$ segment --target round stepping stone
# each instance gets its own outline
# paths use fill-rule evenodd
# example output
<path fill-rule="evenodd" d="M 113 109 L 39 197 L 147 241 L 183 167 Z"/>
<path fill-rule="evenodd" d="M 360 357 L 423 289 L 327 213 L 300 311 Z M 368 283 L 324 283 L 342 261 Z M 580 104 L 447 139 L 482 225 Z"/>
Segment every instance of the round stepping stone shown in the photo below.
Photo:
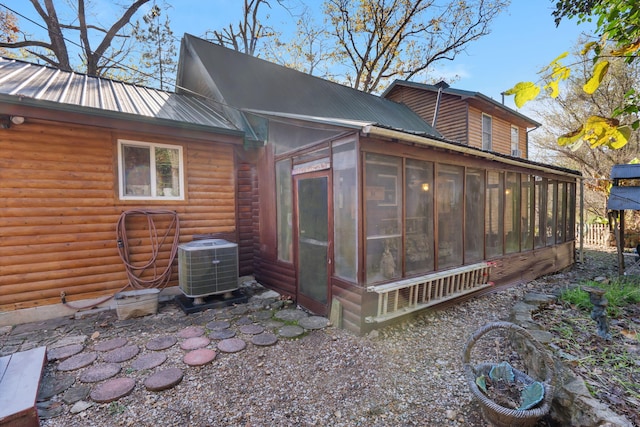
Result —
<path fill-rule="evenodd" d="M 89 352 L 87 353 L 81 353 L 70 357 L 60 363 L 57 368 L 60 371 L 70 371 L 82 368 L 87 366 L 93 363 L 97 358 L 97 353 L 93 352 Z"/>
<path fill-rule="evenodd" d="M 277 329 L 285 325 L 285 323 L 284 322 L 272 319 L 271 319 L 267 321 L 264 326 L 269 329 Z"/>
<path fill-rule="evenodd" d="M 273 313 L 271 311 L 263 310 L 261 311 L 256 312 L 253 314 L 253 318 L 258 321 L 262 321 L 271 319 L 273 317 Z"/>
<path fill-rule="evenodd" d="M 209 322 L 205 325 L 207 329 L 214 330 L 219 330 L 226 329 L 230 327 L 230 322 L 222 320 L 217 320 L 219 321 L 213 321 Z"/>
<path fill-rule="evenodd" d="M 103 363 L 101 364 L 97 364 L 88 368 L 83 373 L 79 378 L 80 381 L 84 383 L 90 383 L 102 381 L 112 377 L 119 373 L 122 367 L 117 363 Z"/>
<path fill-rule="evenodd" d="M 195 350 L 189 352 L 184 356 L 183 361 L 186 364 L 190 366 L 199 366 L 207 364 L 214 360 L 217 354 L 214 350 L 203 348 Z"/>
<path fill-rule="evenodd" d="M 220 351 L 227 353 L 233 353 L 238 352 L 246 348 L 246 343 L 244 340 L 237 338 L 226 339 L 218 342 L 217 347 Z"/>
<path fill-rule="evenodd" d="M 240 318 L 235 322 L 237 326 L 249 325 L 253 323 L 253 320 L 250 318 L 245 316 Z"/>
<path fill-rule="evenodd" d="M 175 336 L 168 335 L 166 336 L 160 336 L 155 338 L 146 343 L 146 348 L 153 351 L 158 351 L 167 349 L 176 344 L 177 340 Z"/>
<path fill-rule="evenodd" d="M 244 305 L 240 305 L 235 307 L 231 310 L 232 315 L 233 314 L 238 315 L 242 315 L 248 312 L 248 308 Z"/>
<path fill-rule="evenodd" d="M 65 346 L 47 350 L 47 360 L 50 361 L 63 360 L 75 355 L 81 352 L 85 347 L 81 344 L 73 344 Z"/>
<path fill-rule="evenodd" d="M 301 319 L 309 316 L 308 314 L 300 310 L 296 309 L 285 309 L 275 313 L 274 318 L 285 321 L 297 321 Z"/>
<path fill-rule="evenodd" d="M 319 316 L 309 316 L 309 317 L 298 320 L 298 325 L 308 330 L 314 330 L 326 328 L 329 322 L 327 318 Z"/>
<path fill-rule="evenodd" d="M 135 386 L 135 381 L 130 378 L 115 378 L 102 383 L 95 387 L 90 394 L 90 398 L 96 402 L 101 403 L 108 403 L 114 401 L 131 393 Z"/>
<path fill-rule="evenodd" d="M 152 353 L 148 354 L 144 354 L 139 357 L 131 364 L 131 368 L 135 370 L 145 370 L 152 369 L 160 365 L 166 361 L 167 355 L 163 353 Z"/>
<path fill-rule="evenodd" d="M 192 337 L 194 338 L 189 338 L 182 342 L 179 346 L 184 350 L 193 350 L 205 347 L 210 344 L 210 339 L 206 337 Z"/>
<path fill-rule="evenodd" d="M 103 361 L 110 363 L 120 363 L 131 359 L 136 356 L 139 352 L 139 348 L 135 345 L 128 345 L 123 347 L 117 348 L 106 353 L 102 357 Z"/>
<path fill-rule="evenodd" d="M 121 337 L 119 338 L 115 338 L 97 343 L 93 347 L 94 350 L 104 352 L 111 351 L 118 348 L 122 347 L 127 344 L 128 340 L 125 338 Z"/>
<path fill-rule="evenodd" d="M 62 396 L 62 400 L 67 404 L 73 404 L 82 400 L 86 398 L 89 394 L 91 389 L 89 385 L 79 385 L 73 387 L 66 390 Z"/>
<path fill-rule="evenodd" d="M 261 346 L 270 346 L 275 344 L 278 340 L 278 339 L 274 334 L 270 333 L 262 333 L 252 337 L 251 341 L 254 345 Z"/>
<path fill-rule="evenodd" d="M 215 330 L 211 332 L 208 336 L 210 339 L 219 340 L 231 338 L 235 336 L 236 335 L 235 331 L 234 331 L 230 329 L 224 329 L 220 330 Z"/>
<path fill-rule="evenodd" d="M 160 391 L 171 388 L 175 386 L 180 383 L 183 377 L 183 373 L 181 369 L 177 368 L 169 368 L 157 372 L 145 379 L 144 385 L 148 390 L 153 391 Z"/>
<path fill-rule="evenodd" d="M 292 338 L 297 337 L 303 334 L 305 330 L 301 327 L 296 325 L 285 325 L 278 330 L 278 335 L 283 336 L 281 337 Z"/>
<path fill-rule="evenodd" d="M 205 331 L 203 327 L 197 326 L 191 326 L 182 330 L 177 334 L 179 338 L 185 339 L 197 337 L 204 335 Z"/>
<path fill-rule="evenodd" d="M 250 325 L 245 325 L 240 327 L 240 332 L 244 334 L 252 335 L 256 335 L 261 333 L 264 332 L 264 327 L 260 325 L 257 325 L 254 324 Z"/>
<path fill-rule="evenodd" d="M 44 375 L 42 379 L 37 396 L 37 401 L 44 401 L 68 389 L 72 385 L 73 385 L 76 379 L 74 375 L 53 375 L 55 376 Z"/>

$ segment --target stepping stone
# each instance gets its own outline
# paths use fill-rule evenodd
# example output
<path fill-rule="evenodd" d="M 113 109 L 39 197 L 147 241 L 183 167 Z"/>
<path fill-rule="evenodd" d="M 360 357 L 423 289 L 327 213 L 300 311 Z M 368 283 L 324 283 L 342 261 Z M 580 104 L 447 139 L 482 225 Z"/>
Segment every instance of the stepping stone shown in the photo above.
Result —
<path fill-rule="evenodd" d="M 231 338 L 235 336 L 236 335 L 235 331 L 234 331 L 230 329 L 224 329 L 220 330 L 215 330 L 211 332 L 208 336 L 210 339 L 219 340 Z"/>
<path fill-rule="evenodd" d="M 94 405 L 92 404 L 94 403 L 81 400 L 74 403 L 70 410 L 70 413 L 75 414 L 79 413 L 84 411 Z"/>
<path fill-rule="evenodd" d="M 217 355 L 215 351 L 210 349 L 203 348 L 188 352 L 184 357 L 183 360 L 184 363 L 190 366 L 200 366 L 209 363 L 214 360 Z"/>
<path fill-rule="evenodd" d="M 226 329 L 230 327 L 230 322 L 222 320 L 216 320 L 218 321 L 213 321 L 206 324 L 205 326 L 207 329 L 214 330 L 219 330 Z"/>
<path fill-rule="evenodd" d="M 292 338 L 297 337 L 303 334 L 305 330 L 301 327 L 296 325 L 285 325 L 278 330 L 278 335 L 283 336 L 281 337 Z"/>
<path fill-rule="evenodd" d="M 60 363 L 57 368 L 60 371 L 70 371 L 82 368 L 87 366 L 93 363 L 97 358 L 97 353 L 93 352 L 86 353 L 81 353 L 73 356 L 61 362 Z"/>
<path fill-rule="evenodd" d="M 54 418 L 64 413 L 65 407 L 61 402 L 51 401 L 47 401 L 45 402 L 38 402 L 36 405 L 38 417 L 42 419 L 47 419 Z M 18 423 L 21 421 L 18 419 Z M 20 425 L 22 424 L 15 424 Z"/>
<path fill-rule="evenodd" d="M 90 398 L 96 402 L 101 403 L 108 403 L 114 401 L 131 393 L 135 386 L 135 381 L 130 378 L 115 378 L 99 384 L 94 388 L 90 394 Z"/>
<path fill-rule="evenodd" d="M 233 353 L 238 352 L 246 348 L 246 343 L 244 340 L 237 338 L 233 338 L 224 340 L 218 342 L 217 347 L 220 351 L 227 353 Z"/>
<path fill-rule="evenodd" d="M 59 360 L 63 360 L 75 355 L 79 353 L 84 349 L 84 345 L 80 344 L 72 344 L 67 346 L 50 349 L 47 350 L 47 359 L 49 362 Z"/>
<path fill-rule="evenodd" d="M 122 347 L 127 344 L 128 340 L 123 337 L 115 338 L 97 343 L 92 347 L 96 351 L 105 352 L 110 351 Z"/>
<path fill-rule="evenodd" d="M 268 329 L 277 329 L 285 325 L 285 323 L 281 321 L 272 319 L 271 319 L 267 321 L 264 326 Z"/>
<path fill-rule="evenodd" d="M 48 350 L 75 344 L 84 344 L 88 337 L 85 335 L 78 335 L 74 336 L 68 336 L 64 337 L 57 341 L 47 346 Z"/>
<path fill-rule="evenodd" d="M 47 375 L 43 376 L 37 395 L 37 401 L 44 401 L 68 389 L 72 385 L 73 385 L 76 379 L 74 375 L 66 375 L 53 375 L 51 376 Z"/>
<path fill-rule="evenodd" d="M 159 371 L 148 377 L 144 382 L 144 386 L 150 391 L 162 391 L 173 387 L 180 383 L 183 377 L 183 370 L 174 367 Z"/>
<path fill-rule="evenodd" d="M 285 321 L 297 321 L 301 319 L 309 316 L 308 314 L 300 310 L 296 309 L 285 309 L 275 313 L 274 318 Z"/>
<path fill-rule="evenodd" d="M 253 324 L 253 320 L 250 318 L 246 316 L 239 318 L 236 322 L 235 321 L 236 325 L 241 326 Z"/>
<path fill-rule="evenodd" d="M 278 340 L 278 339 L 274 334 L 270 333 L 262 333 L 252 337 L 251 341 L 254 345 L 261 346 L 270 346 L 275 344 Z"/>
<path fill-rule="evenodd" d="M 139 348 L 135 345 L 128 345 L 123 347 L 117 348 L 106 353 L 102 357 L 103 361 L 109 363 L 120 363 L 131 359 L 136 356 L 139 352 Z"/>
<path fill-rule="evenodd" d="M 253 313 L 253 317 L 254 319 L 259 321 L 263 320 L 268 320 L 272 318 L 274 314 L 270 311 L 264 310 Z"/>
<path fill-rule="evenodd" d="M 189 338 L 182 342 L 179 346 L 184 350 L 193 350 L 205 347 L 210 344 L 210 339 L 206 337 L 192 337 L 194 338 Z"/>
<path fill-rule="evenodd" d="M 177 337 L 171 335 L 161 336 L 155 338 L 146 343 L 146 348 L 153 351 L 158 351 L 163 350 L 169 348 L 174 345 L 177 341 Z"/>
<path fill-rule="evenodd" d="M 197 326 L 190 326 L 178 332 L 177 336 L 180 338 L 185 339 L 197 337 L 204 335 L 205 331 L 203 327 Z"/>
<path fill-rule="evenodd" d="M 231 313 L 235 315 L 242 315 L 248 312 L 248 308 L 244 305 L 240 305 L 231 309 Z"/>
<path fill-rule="evenodd" d="M 313 330 L 322 329 L 328 326 L 329 321 L 327 318 L 319 316 L 309 316 L 309 317 L 298 320 L 298 325 L 308 330 Z"/>
<path fill-rule="evenodd" d="M 119 373 L 122 367 L 117 363 L 103 363 L 92 366 L 85 370 L 79 378 L 80 381 L 84 383 L 90 383 L 102 381 L 112 377 Z"/>
<path fill-rule="evenodd" d="M 152 369 L 160 365 L 166 361 L 167 355 L 163 353 L 152 353 L 148 354 L 145 354 L 139 357 L 131 364 L 131 368 L 135 370 L 145 370 Z"/>
<path fill-rule="evenodd" d="M 261 333 L 264 332 L 264 327 L 260 325 L 255 325 L 251 324 L 253 325 L 245 325 L 240 327 L 240 332 L 244 334 L 252 335 L 256 335 Z"/>
<path fill-rule="evenodd" d="M 62 400 L 67 404 L 73 404 L 82 400 L 86 398 L 89 394 L 91 389 L 89 385 L 85 385 L 81 385 L 75 386 L 66 390 L 62 396 Z"/>

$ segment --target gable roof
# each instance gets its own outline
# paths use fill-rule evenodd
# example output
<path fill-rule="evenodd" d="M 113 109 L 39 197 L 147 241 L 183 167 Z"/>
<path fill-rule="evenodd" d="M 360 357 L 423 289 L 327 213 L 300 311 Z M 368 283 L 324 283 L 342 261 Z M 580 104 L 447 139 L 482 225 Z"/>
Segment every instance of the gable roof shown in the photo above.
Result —
<path fill-rule="evenodd" d="M 241 132 L 207 103 L 198 98 L 88 75 L 65 71 L 41 65 L 0 57 L 0 103 L 19 105 L 117 118 L 125 118 L 129 120 L 146 121 L 202 130 L 206 129 L 226 133 L 242 135 Z"/>
<path fill-rule="evenodd" d="M 540 123 L 497 101 L 479 92 L 451 88 L 446 83 L 442 82 L 436 85 L 432 85 L 404 80 L 396 80 L 380 95 L 385 98 L 395 87 L 408 87 L 426 91 L 435 92 L 441 91 L 443 93 L 458 97 L 462 100 L 469 100 L 483 104 L 483 110 L 489 113 L 493 110 L 511 115 L 527 123 L 529 127 L 540 127 Z"/>
<path fill-rule="evenodd" d="M 361 121 L 371 123 L 384 127 L 414 133 L 440 137 L 439 133 L 406 106 L 386 99 L 285 67 L 217 45 L 185 33 L 182 42 L 180 65 L 178 72 L 178 91 L 192 90 L 205 96 L 210 96 L 225 106 L 242 111 L 255 110 L 275 113 L 294 114 L 318 118 Z M 207 82 L 193 82 L 196 75 Z M 200 68 L 197 73 L 188 67 Z"/>

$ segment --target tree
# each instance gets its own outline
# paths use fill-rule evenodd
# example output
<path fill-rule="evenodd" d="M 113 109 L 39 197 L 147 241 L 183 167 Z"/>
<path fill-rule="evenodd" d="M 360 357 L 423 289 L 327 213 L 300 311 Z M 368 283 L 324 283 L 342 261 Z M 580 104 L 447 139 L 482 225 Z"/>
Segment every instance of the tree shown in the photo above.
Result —
<path fill-rule="evenodd" d="M 154 76 L 158 76 L 160 83 L 160 89 L 164 91 L 164 83 L 168 76 L 172 76 L 175 73 L 177 64 L 175 59 L 176 55 L 176 49 L 168 15 L 162 23 L 160 19 L 163 10 L 154 2 L 150 10 L 143 16 L 143 20 L 147 27 L 143 29 L 137 22 L 133 33 L 136 39 L 143 47 L 141 58 L 143 67 L 147 73 Z M 163 8 L 166 10 L 169 6 L 164 4 Z"/>
<path fill-rule="evenodd" d="M 271 9 L 271 5 L 268 0 L 244 0 L 242 20 L 238 23 L 235 29 L 232 23 L 226 28 L 219 30 L 208 31 L 205 37 L 207 40 L 215 42 L 219 44 L 250 55 L 256 56 L 257 45 L 260 38 L 267 37 L 273 34 L 273 30 L 268 27 L 264 27 L 258 18 L 260 6 L 265 5 Z"/>
<path fill-rule="evenodd" d="M 390 79 L 395 78 L 409 79 L 426 73 L 436 61 L 452 60 L 467 47 L 470 42 L 490 33 L 490 23 L 509 4 L 508 0 L 487 1 L 483 0 L 456 0 L 438 3 L 434 0 L 325 0 L 324 10 L 336 48 L 332 56 L 335 64 L 344 64 L 345 70 L 343 78 L 353 88 L 368 92 L 374 92 Z"/>
<path fill-rule="evenodd" d="M 29 0 L 44 23 L 48 32 L 49 41 L 33 39 L 24 34 L 22 40 L 4 40 L 0 42 L 0 48 L 15 49 L 24 48 L 27 52 L 54 67 L 67 71 L 86 71 L 88 75 L 105 76 L 114 70 L 122 70 L 121 61 L 131 52 L 130 35 L 124 29 L 141 6 L 150 0 L 137 0 L 125 7 L 117 20 L 109 27 L 87 22 L 87 16 L 91 16 L 85 8 L 85 0 L 77 0 L 77 6 L 69 22 L 62 22 L 59 18 L 57 9 L 52 0 Z M 70 52 L 77 48 L 81 63 L 74 67 L 70 58 Z M 94 50 L 92 46 L 92 41 L 102 37 Z M 79 42 L 71 42 L 72 34 L 78 38 Z"/>
<path fill-rule="evenodd" d="M 12 13 L 8 11 L 0 10 L 0 32 L 6 40 L 8 42 L 14 42 L 18 40 L 19 35 L 20 31 L 17 24 L 17 20 L 16 16 Z M 0 55 L 7 56 L 8 52 L 4 47 L 0 47 Z"/>
<path fill-rule="evenodd" d="M 592 95 L 602 83 L 611 67 L 611 59 L 622 58 L 629 67 L 633 64 L 640 48 L 640 7 L 635 0 L 557 0 L 556 9 L 553 13 L 557 25 L 563 18 L 577 19 L 579 23 L 590 22 L 596 18 L 596 28 L 593 41 L 586 43 L 581 53 L 581 59 L 573 68 L 588 64 L 590 71 L 589 77 L 585 80 L 582 90 L 587 95 Z M 631 129 L 638 129 L 640 125 L 638 114 L 640 110 L 640 101 L 636 88 L 628 91 L 619 105 L 607 116 L 595 114 L 588 117 L 574 129 L 558 138 L 559 145 L 575 147 L 586 141 L 593 149 L 604 145 L 612 149 L 618 149 L 626 145 L 631 135 Z M 560 83 L 564 82 L 571 76 L 572 68 L 560 62 L 567 56 L 565 52 L 539 73 L 545 83 L 541 88 L 539 84 L 531 82 L 520 82 L 504 93 L 515 96 L 515 102 L 518 107 L 535 98 L 544 90 L 552 97 L 557 97 L 560 92 Z"/>
<path fill-rule="evenodd" d="M 532 143 L 535 152 L 539 153 L 540 160 L 581 171 L 585 178 L 585 206 L 589 217 L 607 218 L 606 200 L 610 183 L 609 175 L 613 165 L 629 163 L 637 157 L 640 150 L 640 137 L 632 132 L 626 145 L 614 151 L 604 144 L 591 149 L 586 146 L 562 146 L 557 144 L 556 135 L 568 133 L 586 121 L 588 117 L 596 115 L 604 117 L 611 116 L 624 99 L 627 92 L 640 89 L 640 66 L 636 64 L 626 64 L 622 58 L 611 59 L 609 71 L 596 91 L 590 96 L 583 91 L 583 84 L 590 76 L 591 68 L 589 63 L 579 62 L 580 66 L 574 67 L 573 73 L 567 78 L 565 88 L 555 98 L 541 97 L 532 103 L 531 108 L 539 121 L 546 125 L 533 134 Z M 621 118 L 622 125 L 629 125 L 630 117 Z M 573 55 L 580 58 L 579 52 Z"/>

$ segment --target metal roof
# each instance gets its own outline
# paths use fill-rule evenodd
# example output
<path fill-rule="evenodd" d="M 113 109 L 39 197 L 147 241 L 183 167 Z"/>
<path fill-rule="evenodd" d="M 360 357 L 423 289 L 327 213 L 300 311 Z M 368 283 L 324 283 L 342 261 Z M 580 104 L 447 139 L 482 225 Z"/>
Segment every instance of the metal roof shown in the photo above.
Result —
<path fill-rule="evenodd" d="M 640 164 L 620 164 L 612 166 L 610 177 L 612 179 L 640 179 Z"/>
<path fill-rule="evenodd" d="M 103 78 L 65 71 L 41 65 L 0 57 L 0 94 L 5 102 L 14 98 L 25 104 L 47 108 L 54 108 L 58 105 L 63 104 L 78 112 L 119 113 L 186 124 L 210 127 L 231 131 L 238 131 L 233 125 L 211 107 L 208 103 L 197 97 L 174 93 Z"/>
<path fill-rule="evenodd" d="M 445 83 L 443 86 L 437 85 L 432 85 L 404 80 L 395 80 L 383 93 L 381 96 L 384 97 L 396 86 L 404 86 L 433 92 L 437 92 L 442 88 L 443 93 L 449 94 L 460 97 L 461 99 L 472 98 L 482 101 L 516 116 L 532 125 L 538 127 L 542 124 L 538 122 L 479 92 L 456 89 L 449 87 Z"/>
<path fill-rule="evenodd" d="M 219 102 L 234 109 L 267 111 L 280 114 L 298 114 L 307 116 L 370 122 L 393 129 L 442 137 L 437 131 L 406 106 L 386 99 L 285 67 L 217 45 L 185 33 L 182 45 L 181 61 L 200 61 L 197 65 L 183 63 L 181 69 L 185 75 L 179 75 L 178 91 L 207 86 L 219 97 Z M 193 76 L 184 77 L 188 73 L 185 67 L 202 67 L 208 75 L 207 82 L 193 82 Z"/>

